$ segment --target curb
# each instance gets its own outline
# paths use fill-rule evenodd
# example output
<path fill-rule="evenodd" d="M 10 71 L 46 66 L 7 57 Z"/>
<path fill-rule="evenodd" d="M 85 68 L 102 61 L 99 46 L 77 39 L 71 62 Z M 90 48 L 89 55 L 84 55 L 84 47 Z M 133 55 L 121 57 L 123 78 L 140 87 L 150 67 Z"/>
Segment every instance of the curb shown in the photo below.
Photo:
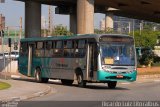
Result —
<path fill-rule="evenodd" d="M 26 95 L 15 97 L 8 98 L 0 99 L 0 102 L 14 102 L 15 100 L 15 102 L 20 101 L 21 101 L 34 98 L 43 96 L 50 93 L 51 91 L 52 93 L 52 88 L 49 86 L 48 85 L 46 90 L 45 88 L 45 90 L 34 93 L 30 94 L 31 95 Z"/>
<path fill-rule="evenodd" d="M 19 97 L 20 101 L 23 100 L 30 99 L 43 96 L 51 92 L 51 87 L 49 86 L 47 86 L 47 89 L 43 91 L 41 91 L 34 93 L 31 95 L 23 96 Z"/>
<path fill-rule="evenodd" d="M 152 75 L 138 75 L 137 78 L 142 79 L 147 79 L 156 78 L 160 78 L 160 74 L 156 74 Z"/>

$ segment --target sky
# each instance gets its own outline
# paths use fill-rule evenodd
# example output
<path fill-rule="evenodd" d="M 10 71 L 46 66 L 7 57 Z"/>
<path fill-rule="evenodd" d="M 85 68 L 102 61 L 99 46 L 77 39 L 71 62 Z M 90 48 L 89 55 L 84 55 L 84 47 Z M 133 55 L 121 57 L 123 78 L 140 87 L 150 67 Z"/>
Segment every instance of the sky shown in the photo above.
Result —
<path fill-rule="evenodd" d="M 5 0 L 5 3 L 0 3 L 0 14 L 3 14 L 6 18 L 6 26 L 19 26 L 19 21 L 21 16 L 22 17 L 23 23 L 23 27 L 24 25 L 24 14 L 25 16 L 24 9 L 24 3 L 19 1 L 9 0 Z M 62 15 L 54 14 L 55 5 L 54 7 L 53 5 L 53 24 L 56 25 L 62 24 L 63 25 L 67 26 L 69 29 L 69 15 Z M 103 14 L 94 14 L 94 26 L 95 28 L 99 28 L 100 21 L 106 16 Z M 42 16 L 46 18 L 47 20 L 48 16 L 48 5 L 42 5 Z"/>

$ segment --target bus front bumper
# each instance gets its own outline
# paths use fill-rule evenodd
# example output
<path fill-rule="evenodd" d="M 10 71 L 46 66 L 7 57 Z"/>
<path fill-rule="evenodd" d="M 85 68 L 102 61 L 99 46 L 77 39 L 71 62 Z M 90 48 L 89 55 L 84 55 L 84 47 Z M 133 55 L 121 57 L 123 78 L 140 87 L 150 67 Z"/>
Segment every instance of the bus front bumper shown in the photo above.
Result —
<path fill-rule="evenodd" d="M 131 72 L 127 73 L 117 73 L 119 74 L 115 73 L 108 72 L 104 70 L 99 70 L 97 73 L 97 77 L 98 81 L 106 82 L 111 81 L 118 81 L 116 82 L 122 81 L 122 82 L 126 81 L 131 82 L 136 81 L 137 73 L 137 71 L 135 70 Z"/>

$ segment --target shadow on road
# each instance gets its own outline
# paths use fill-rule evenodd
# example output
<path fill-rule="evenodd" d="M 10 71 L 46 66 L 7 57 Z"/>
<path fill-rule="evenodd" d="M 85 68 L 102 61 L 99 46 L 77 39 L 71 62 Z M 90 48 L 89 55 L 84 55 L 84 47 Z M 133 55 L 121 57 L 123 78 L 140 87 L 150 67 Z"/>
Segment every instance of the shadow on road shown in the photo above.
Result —
<path fill-rule="evenodd" d="M 113 89 L 108 88 L 106 84 L 103 85 L 99 84 L 95 85 L 97 84 L 87 84 L 86 87 L 82 88 L 85 89 L 91 89 L 95 90 L 93 89 L 100 90 L 128 90 L 130 89 L 119 87 L 115 87 L 117 88 Z M 75 87 L 80 88 L 82 87 L 78 87 L 78 85 L 74 83 L 75 84 L 69 85 L 63 85 L 59 80 L 58 82 L 56 81 L 57 82 L 51 81 L 47 82 L 49 83 L 41 83 L 44 84 L 48 84 L 59 85 L 67 87 Z M 28 78 L 30 79 L 26 78 L 21 79 L 23 78 L 16 78 L 18 79 L 13 79 L 15 80 L 24 81 L 37 83 L 34 78 Z"/>
<path fill-rule="evenodd" d="M 84 89 L 91 89 L 95 90 L 93 89 L 100 90 L 128 90 L 130 89 L 119 87 L 115 87 L 117 88 L 113 89 L 108 88 L 106 84 L 103 85 L 99 84 L 101 85 L 91 84 L 87 84 L 85 88 L 84 86 Z M 46 83 L 49 84 L 57 85 L 61 85 L 63 84 L 60 82 L 48 82 L 50 83 Z M 71 84 L 73 85 L 64 85 L 62 86 L 73 87 L 82 88 L 77 86 L 79 85 L 75 84 Z"/>
<path fill-rule="evenodd" d="M 29 82 L 33 82 L 37 83 L 33 77 L 33 79 L 31 78 L 27 79 L 29 78 L 11 78 L 14 80 L 24 81 Z"/>
<path fill-rule="evenodd" d="M 92 85 L 87 85 L 86 88 L 91 89 L 92 89 L 105 90 L 103 89 L 108 90 L 128 90 L 130 89 L 119 87 L 115 87 L 117 88 L 113 89 L 108 88 L 107 84 L 106 86 L 104 85 L 105 86 Z"/>

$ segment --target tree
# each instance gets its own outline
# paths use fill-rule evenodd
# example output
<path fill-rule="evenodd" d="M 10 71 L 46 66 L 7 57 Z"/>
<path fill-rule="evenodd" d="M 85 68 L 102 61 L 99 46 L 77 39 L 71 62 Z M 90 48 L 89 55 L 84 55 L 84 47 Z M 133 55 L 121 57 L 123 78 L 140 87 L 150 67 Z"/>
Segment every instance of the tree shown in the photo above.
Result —
<path fill-rule="evenodd" d="M 153 49 L 156 44 L 158 34 L 159 36 L 160 34 L 160 32 L 156 31 L 146 30 L 141 31 L 141 35 L 140 32 L 139 30 L 138 30 L 134 32 L 135 43 L 136 47 L 149 47 Z"/>
<path fill-rule="evenodd" d="M 52 34 L 57 36 L 62 35 L 69 35 L 67 36 L 72 35 L 74 34 L 72 33 L 69 31 L 68 31 L 66 26 L 61 25 L 57 25 L 57 27 L 56 25 Z"/>
<path fill-rule="evenodd" d="M 109 28 L 107 28 L 105 32 L 105 30 L 94 29 L 95 34 L 109 34 L 114 33 L 113 29 Z"/>

